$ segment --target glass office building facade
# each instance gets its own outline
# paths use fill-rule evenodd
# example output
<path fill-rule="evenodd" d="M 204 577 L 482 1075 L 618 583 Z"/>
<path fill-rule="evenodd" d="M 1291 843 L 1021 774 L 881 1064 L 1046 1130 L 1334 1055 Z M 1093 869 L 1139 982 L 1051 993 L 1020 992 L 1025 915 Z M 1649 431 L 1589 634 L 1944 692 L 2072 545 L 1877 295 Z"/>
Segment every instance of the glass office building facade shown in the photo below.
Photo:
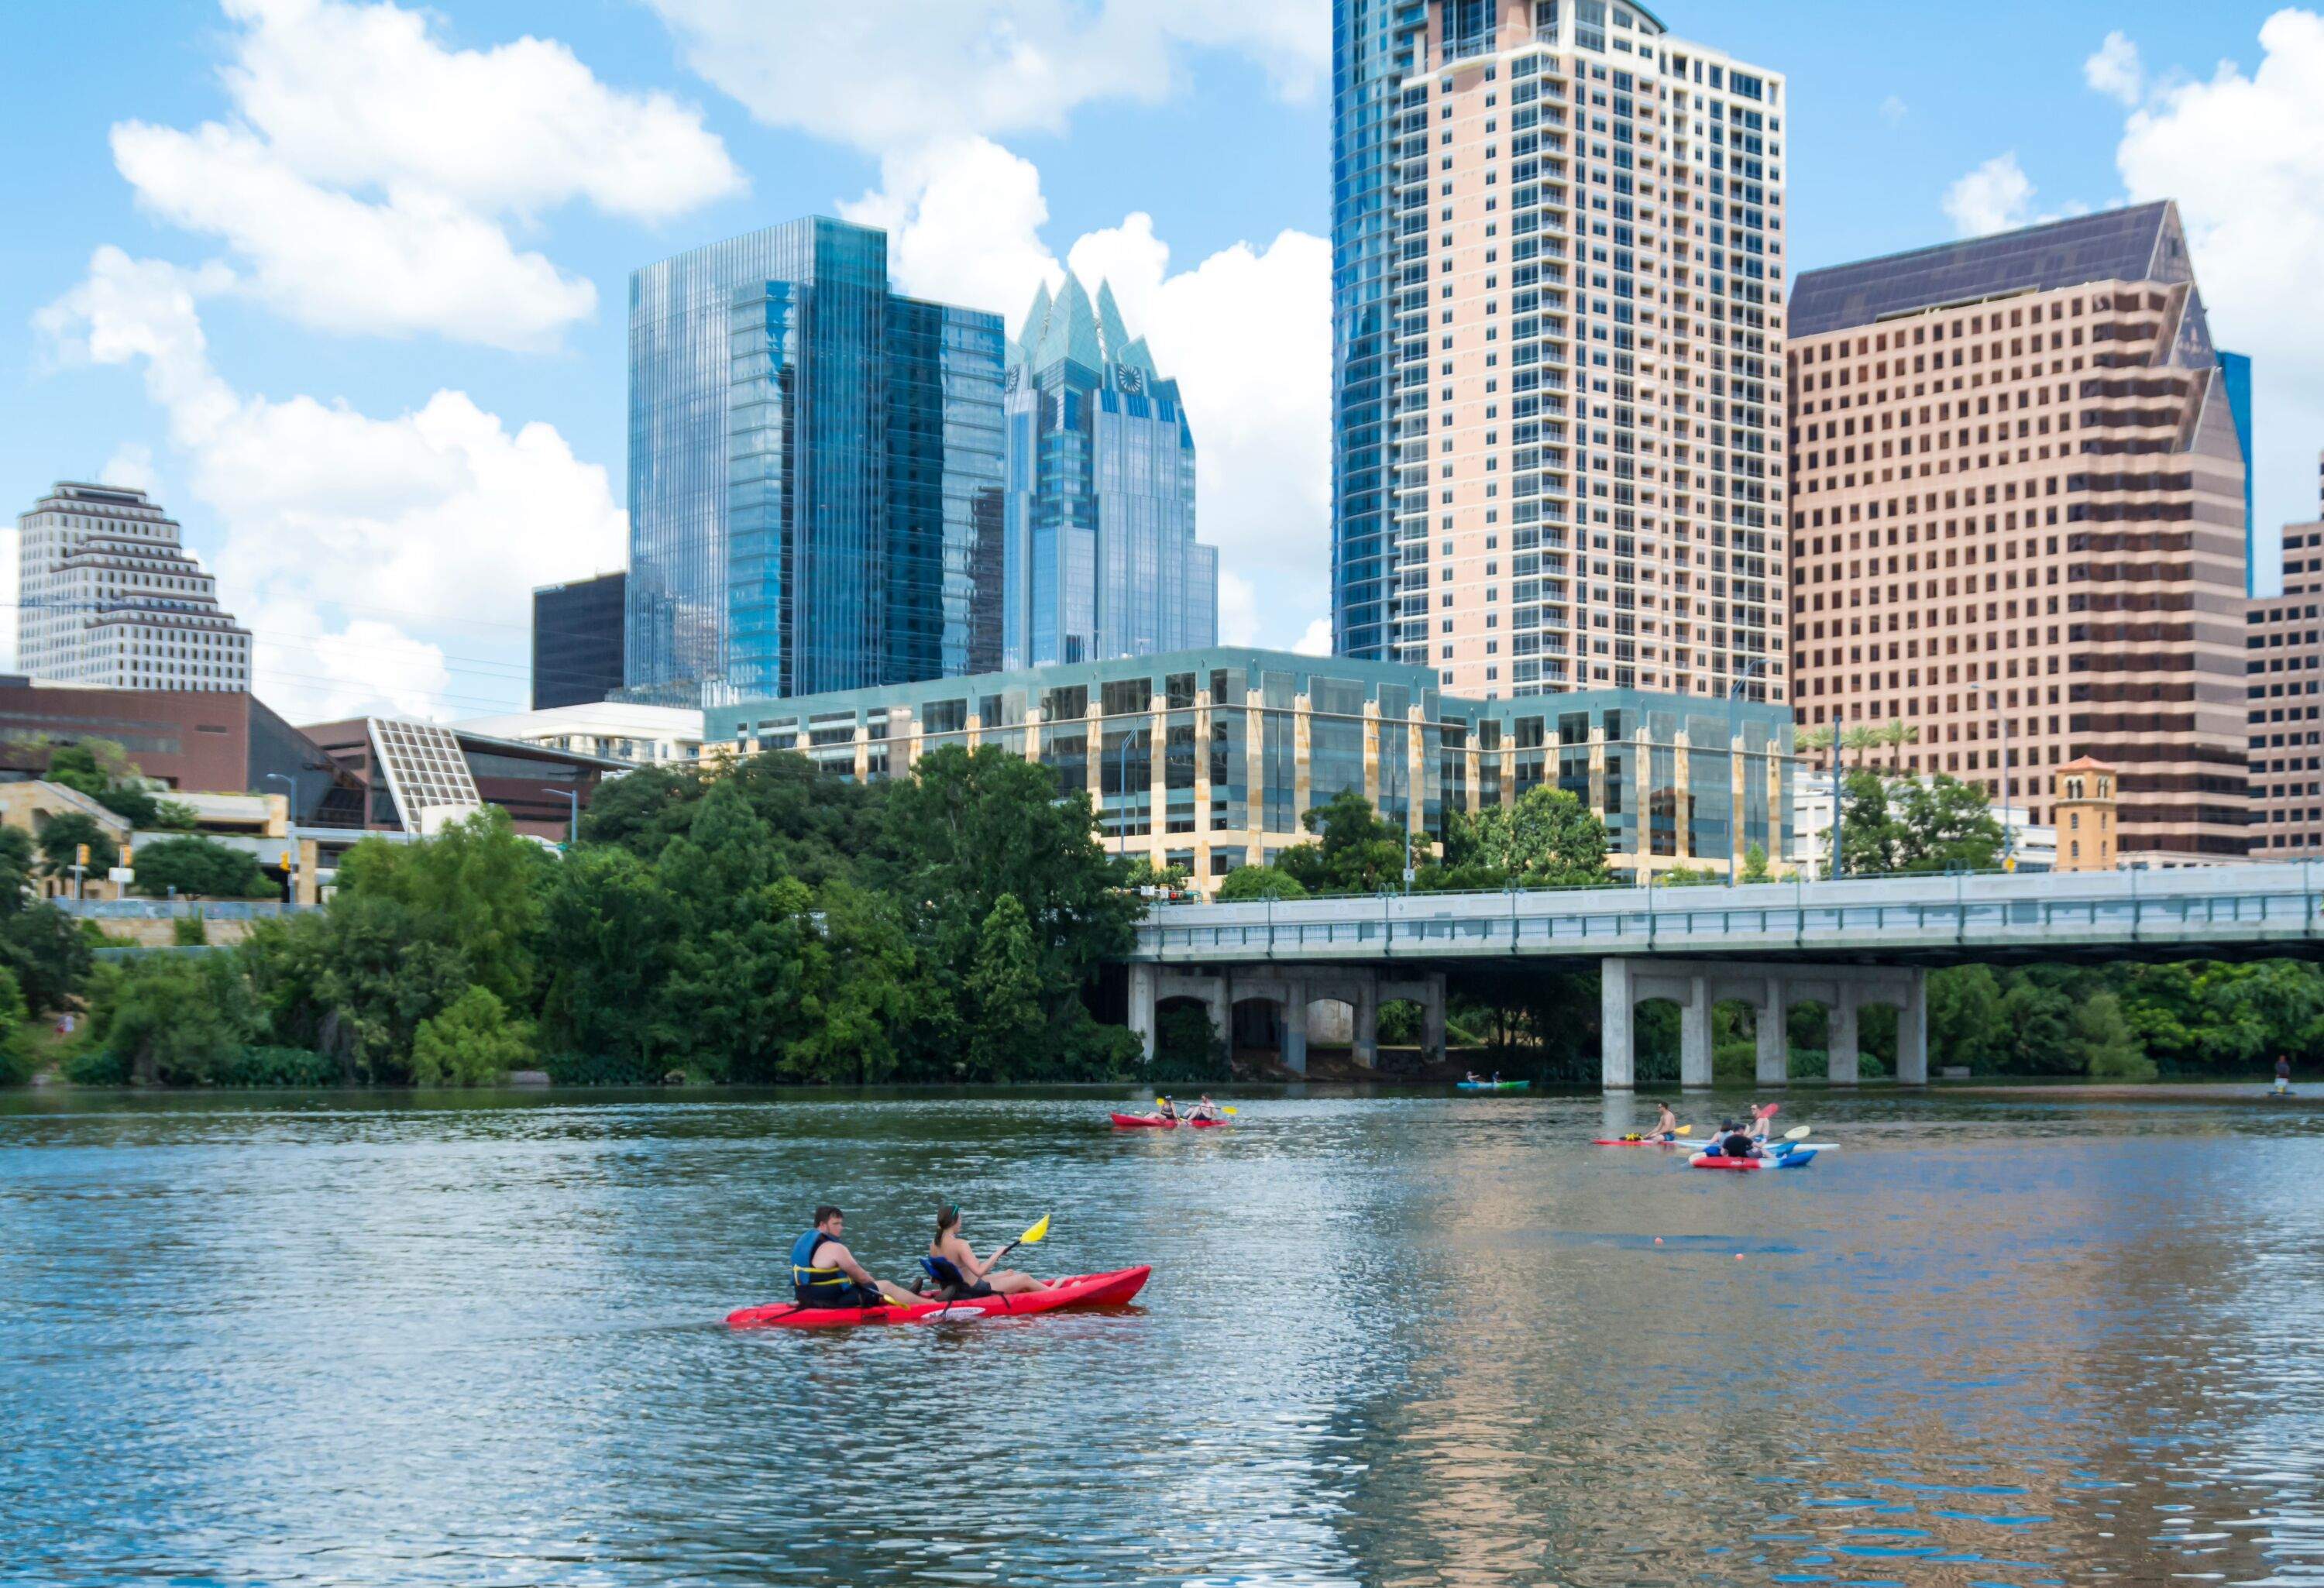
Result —
<path fill-rule="evenodd" d="M 777 749 L 807 754 L 830 774 L 865 781 L 908 774 L 919 757 L 945 745 L 996 745 L 1051 767 L 1064 789 L 1087 789 L 1108 848 L 1184 868 L 1205 891 L 1238 864 L 1260 863 L 1306 838 L 1301 817 L 1344 790 L 1359 791 L 1423 845 L 1442 840 L 1453 813 L 1508 805 L 1544 782 L 1567 789 L 1600 816 L 1609 831 L 1612 866 L 1633 876 L 1728 863 L 1736 833 L 1780 863 L 1793 816 L 1790 713 L 1782 706 L 1613 689 L 1496 703 L 1444 696 L 1428 668 L 1238 649 L 1210 649 L 711 708 L 704 740 L 745 754 Z"/>
<path fill-rule="evenodd" d="M 630 485 L 632 557 L 626 613 L 626 697 L 669 704 L 816 692 L 964 673 L 974 666 L 979 537 L 994 535 L 1002 479 L 1001 390 L 1005 338 L 999 317 L 900 297 L 889 289 L 884 233 L 815 217 L 710 245 L 634 272 L 632 280 Z"/>
<path fill-rule="evenodd" d="M 1021 341 L 1011 346 L 1005 398 L 1008 430 L 1002 665 L 1019 668 L 1206 647 L 1217 640 L 1217 553 L 1195 540 L 1195 448 L 1176 382 L 1160 376 L 1143 338 L 1131 338 L 1110 289 L 1101 283 L 1095 301 L 1070 274 L 1054 299 L 1044 286 L 1027 314 Z"/>
<path fill-rule="evenodd" d="M 535 711 L 604 701 L 625 686 L 623 651 L 627 576 L 617 573 L 534 589 L 533 596 L 531 671 L 531 706 Z"/>

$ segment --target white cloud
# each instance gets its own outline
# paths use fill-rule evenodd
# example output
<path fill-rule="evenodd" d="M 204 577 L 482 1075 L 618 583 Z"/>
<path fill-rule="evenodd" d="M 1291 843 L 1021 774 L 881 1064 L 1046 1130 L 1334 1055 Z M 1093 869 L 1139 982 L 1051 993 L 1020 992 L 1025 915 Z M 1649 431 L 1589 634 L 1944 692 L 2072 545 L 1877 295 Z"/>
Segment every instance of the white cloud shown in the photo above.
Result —
<path fill-rule="evenodd" d="M 2144 75 L 2136 46 L 2122 31 L 2108 32 L 2099 49 L 2083 61 L 2083 74 L 2088 87 L 2128 106 L 2135 106 L 2143 96 Z"/>
<path fill-rule="evenodd" d="M 1899 96 L 1891 94 L 1883 100 L 1878 108 L 1878 113 L 1882 120 L 1891 125 L 1900 125 L 1906 117 L 1910 109 L 1907 105 Z"/>
<path fill-rule="evenodd" d="M 2032 220 L 2031 206 L 2035 189 L 2012 151 L 1995 157 L 1956 180 L 1947 190 L 1941 206 L 1961 236 L 1982 235 L 2028 224 Z"/>
<path fill-rule="evenodd" d="M 1240 242 L 1177 272 L 1149 215 L 1133 212 L 1118 226 L 1086 234 L 1069 248 L 1067 261 L 1091 290 L 1110 282 L 1133 335 L 1146 336 L 1162 374 L 1179 380 L 1198 450 L 1198 534 L 1221 549 L 1223 573 L 1268 594 L 1264 609 L 1254 604 L 1250 635 L 1275 643 L 1286 639 L 1329 598 L 1330 256 L 1324 239 L 1287 230 L 1262 246 Z M 1001 312 L 1015 329 L 1039 283 L 1062 281 L 1062 266 L 1037 233 L 1047 214 L 1034 166 L 983 139 L 958 140 L 887 166 L 902 189 L 866 196 L 848 211 L 890 227 L 891 266 L 903 291 Z M 1228 632 L 1230 578 L 1222 576 L 1222 632 Z"/>
<path fill-rule="evenodd" d="M 2132 201 L 2175 198 L 2189 233 L 2196 272 L 2218 342 L 2253 354 L 2258 459 L 2258 515 L 2263 525 L 2314 519 L 2316 453 L 2324 441 L 2324 317 L 2315 313 L 2315 261 L 2324 254 L 2324 18 L 2306 10 L 2282 10 L 2260 29 L 2261 61 L 2248 76 L 2234 64 L 2221 64 L 2209 79 L 2164 86 L 2128 117 L 2116 153 L 2117 168 Z"/>
<path fill-rule="evenodd" d="M 98 483 L 123 489 L 155 493 L 158 489 L 158 476 L 151 448 L 142 443 L 129 442 L 120 445 L 99 471 Z"/>
<path fill-rule="evenodd" d="M 407 712 L 444 691 L 445 654 L 412 630 L 456 631 L 463 651 L 515 672 L 523 642 L 505 625 L 530 588 L 578 567 L 615 565 L 626 543 L 626 523 L 604 468 L 580 462 L 553 427 L 534 422 L 512 431 L 459 392 L 439 391 L 417 411 L 383 420 L 303 395 L 280 402 L 235 392 L 210 365 L 198 301 L 226 285 L 217 272 L 194 273 L 106 247 L 97 252 L 85 282 L 35 318 L 51 346 L 65 363 L 142 366 L 148 394 L 164 413 L 170 443 L 186 462 L 192 495 L 214 512 L 225 537 L 214 560 L 223 599 L 258 632 L 256 689 L 281 710 L 308 718 L 374 704 Z"/>
<path fill-rule="evenodd" d="M 689 67 L 746 106 L 759 120 L 878 150 L 908 147 L 939 138 L 1030 130 L 1058 131 L 1080 105 L 1111 98 L 1157 103 L 1176 89 L 1188 49 L 1231 49 L 1258 60 L 1286 97 L 1314 93 L 1330 68 L 1331 23 L 1328 0 L 893 0 L 888 4 L 827 4 L 821 0 L 649 0 L 678 37 Z"/>
<path fill-rule="evenodd" d="M 347 0 L 223 0 L 227 16 L 243 26 L 222 77 L 235 115 L 187 131 L 131 120 L 113 129 L 115 162 L 145 207 L 171 224 L 220 237 L 245 264 L 244 287 L 285 314 L 327 330 L 401 335 L 424 331 L 507 348 L 552 346 L 564 327 L 595 310 L 595 287 L 512 242 L 507 224 L 576 200 L 627 218 L 661 219 L 740 189 L 742 177 L 697 113 L 665 95 L 621 93 L 600 83 L 562 44 L 528 38 L 484 51 L 448 50 L 431 37 L 426 14 Z"/>
<path fill-rule="evenodd" d="M 1333 635 L 1331 621 L 1328 616 L 1314 618 L 1292 647 L 1296 653 L 1314 656 L 1326 656 L 1333 653 Z"/>

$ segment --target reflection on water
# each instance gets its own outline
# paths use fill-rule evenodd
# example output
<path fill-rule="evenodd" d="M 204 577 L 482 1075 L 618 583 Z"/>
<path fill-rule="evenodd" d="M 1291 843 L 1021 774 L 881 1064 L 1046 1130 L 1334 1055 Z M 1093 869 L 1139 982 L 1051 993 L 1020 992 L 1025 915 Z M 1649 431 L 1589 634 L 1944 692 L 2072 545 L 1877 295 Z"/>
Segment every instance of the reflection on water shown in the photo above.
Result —
<path fill-rule="evenodd" d="M 1576 1146 L 1610 1123 L 1598 1100 L 1250 1097 L 1230 1131 L 1112 1133 L 1084 1096 L 662 1101 L 499 1098 L 441 1107 L 347 1097 L 0 1103 L 0 1580 L 82 1583 L 156 1577 L 278 1583 L 2324 1583 L 2322 1112 L 1791 1100 L 1841 1151 L 1799 1173 L 1710 1177 L 1669 1154 Z M 982 1246 L 1056 1213 L 1037 1272 L 1155 1264 L 1139 1309 L 925 1329 L 729 1334 L 724 1312 L 780 1293 L 788 1242 L 818 1199 L 847 1208 L 851 1244 L 881 1275 L 908 1273 L 940 1196 L 960 1200 Z"/>

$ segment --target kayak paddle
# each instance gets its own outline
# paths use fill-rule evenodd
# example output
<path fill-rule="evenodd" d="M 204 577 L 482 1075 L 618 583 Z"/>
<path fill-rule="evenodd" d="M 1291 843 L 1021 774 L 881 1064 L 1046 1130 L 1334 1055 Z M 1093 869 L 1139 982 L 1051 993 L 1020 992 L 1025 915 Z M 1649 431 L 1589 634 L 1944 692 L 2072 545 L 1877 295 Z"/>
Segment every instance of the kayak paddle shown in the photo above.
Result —
<path fill-rule="evenodd" d="M 1005 1245 L 991 1261 L 997 1264 L 1001 1258 L 1019 1245 L 1038 1244 L 1045 1239 L 1049 1228 L 1050 1217 L 1047 1214 L 1018 1238 Z"/>
<path fill-rule="evenodd" d="M 1784 1140 L 1792 1141 L 1805 1140 L 1812 1132 L 1812 1127 L 1802 1125 L 1792 1129 L 1784 1132 Z"/>

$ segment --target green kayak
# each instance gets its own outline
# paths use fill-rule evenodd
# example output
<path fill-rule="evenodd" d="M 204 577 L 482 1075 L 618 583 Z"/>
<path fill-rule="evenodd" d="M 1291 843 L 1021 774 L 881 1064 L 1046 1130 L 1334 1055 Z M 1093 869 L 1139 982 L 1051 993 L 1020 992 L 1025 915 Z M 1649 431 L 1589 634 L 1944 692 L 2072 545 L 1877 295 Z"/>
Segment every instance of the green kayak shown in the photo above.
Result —
<path fill-rule="evenodd" d="M 1464 1080 L 1456 1084 L 1456 1089 L 1464 1092 L 1485 1093 L 1494 1092 L 1517 1093 L 1528 1091 L 1533 1083 L 1529 1080 L 1476 1081 Z"/>

